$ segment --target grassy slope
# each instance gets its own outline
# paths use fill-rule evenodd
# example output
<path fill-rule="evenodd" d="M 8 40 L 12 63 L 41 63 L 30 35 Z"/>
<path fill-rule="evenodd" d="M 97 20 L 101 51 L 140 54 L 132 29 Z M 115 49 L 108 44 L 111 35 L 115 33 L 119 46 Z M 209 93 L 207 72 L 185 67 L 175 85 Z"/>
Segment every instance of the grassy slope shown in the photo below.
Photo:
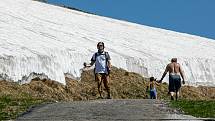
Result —
<path fill-rule="evenodd" d="M 40 104 L 45 100 L 33 98 L 30 96 L 24 95 L 20 97 L 15 97 L 11 95 L 2 95 L 0 98 L 0 120 L 5 120 L 14 119 L 20 114 L 26 111 L 32 106 L 35 105 Z"/>
<path fill-rule="evenodd" d="M 213 100 L 180 100 L 178 101 L 171 101 L 171 106 L 177 108 L 178 108 L 184 111 L 186 115 L 187 114 L 192 115 L 196 117 L 201 117 L 205 118 L 209 117 L 211 118 L 215 118 L 215 101 Z"/>

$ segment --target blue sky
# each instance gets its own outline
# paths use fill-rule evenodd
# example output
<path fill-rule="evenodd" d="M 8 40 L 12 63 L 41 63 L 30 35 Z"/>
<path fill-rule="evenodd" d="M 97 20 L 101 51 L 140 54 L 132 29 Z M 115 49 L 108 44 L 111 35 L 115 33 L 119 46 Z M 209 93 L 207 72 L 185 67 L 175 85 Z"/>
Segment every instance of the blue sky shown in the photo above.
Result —
<path fill-rule="evenodd" d="M 100 15 L 109 17 L 128 21 L 149 26 L 162 28 L 179 32 L 187 33 L 204 37 L 215 39 L 215 0 L 48 0 L 49 3 L 61 5 L 63 4 L 72 7 Z"/>

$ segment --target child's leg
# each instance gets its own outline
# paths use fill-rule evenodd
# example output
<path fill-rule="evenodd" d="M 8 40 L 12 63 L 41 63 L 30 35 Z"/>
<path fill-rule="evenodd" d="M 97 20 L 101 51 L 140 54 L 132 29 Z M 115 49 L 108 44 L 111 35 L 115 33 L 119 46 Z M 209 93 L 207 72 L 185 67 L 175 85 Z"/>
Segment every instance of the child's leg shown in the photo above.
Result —
<path fill-rule="evenodd" d="M 150 99 L 153 99 L 154 95 L 153 97 L 154 94 L 153 91 L 150 90 Z"/>
<path fill-rule="evenodd" d="M 157 93 L 155 89 L 154 91 L 155 99 L 157 99 Z"/>
<path fill-rule="evenodd" d="M 156 94 L 155 90 L 151 90 L 150 93 L 150 98 L 152 99 L 156 99 Z"/>

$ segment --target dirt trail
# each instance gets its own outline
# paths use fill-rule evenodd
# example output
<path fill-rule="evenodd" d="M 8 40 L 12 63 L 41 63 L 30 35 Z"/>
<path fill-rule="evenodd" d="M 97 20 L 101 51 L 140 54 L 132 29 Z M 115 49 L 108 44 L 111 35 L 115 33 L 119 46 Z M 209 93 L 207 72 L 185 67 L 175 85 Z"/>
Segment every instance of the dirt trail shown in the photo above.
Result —
<path fill-rule="evenodd" d="M 47 105 L 34 108 L 29 112 L 16 119 L 21 121 L 30 120 L 34 121 L 37 120 L 43 120 L 47 121 L 58 120 L 64 120 L 85 121 L 103 121 L 126 120 L 132 121 L 137 120 L 190 120 L 200 120 L 196 118 L 191 116 L 185 115 L 180 114 L 175 111 L 174 110 L 169 108 L 162 102 L 158 100 L 143 99 L 139 99 L 113 100 L 108 100 L 104 99 L 104 100 L 81 101 L 79 101 L 70 102 L 47 104 Z"/>

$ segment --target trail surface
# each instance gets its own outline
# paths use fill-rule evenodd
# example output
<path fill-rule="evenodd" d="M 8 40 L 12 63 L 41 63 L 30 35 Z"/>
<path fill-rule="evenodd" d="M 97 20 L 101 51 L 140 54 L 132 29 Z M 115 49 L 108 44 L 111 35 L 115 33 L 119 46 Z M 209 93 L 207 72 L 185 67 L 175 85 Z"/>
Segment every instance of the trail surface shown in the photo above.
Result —
<path fill-rule="evenodd" d="M 142 120 L 200 120 L 196 118 L 191 116 L 185 115 L 180 114 L 168 107 L 163 102 L 158 100 L 142 99 L 134 99 L 118 100 L 112 99 L 114 100 L 103 100 L 81 101 L 76 101 L 72 102 L 58 103 L 48 104 L 44 106 L 40 106 L 32 109 L 32 110 L 18 118 L 17 120 L 31 120 L 29 121 L 41 120 L 50 121 L 55 120 L 59 120 L 90 121 L 104 121 L 125 120 L 129 121 Z"/>

